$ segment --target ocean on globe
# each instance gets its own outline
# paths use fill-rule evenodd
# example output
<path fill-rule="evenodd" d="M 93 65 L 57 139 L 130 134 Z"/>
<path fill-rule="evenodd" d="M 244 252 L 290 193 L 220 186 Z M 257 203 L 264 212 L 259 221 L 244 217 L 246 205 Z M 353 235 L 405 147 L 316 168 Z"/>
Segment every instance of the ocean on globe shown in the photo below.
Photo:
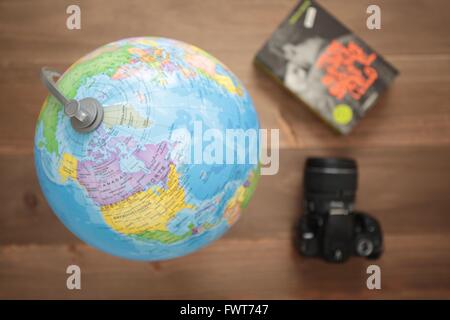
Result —
<path fill-rule="evenodd" d="M 62 223 L 83 241 L 110 254 L 130 259 L 154 261 L 173 258 L 196 251 L 223 235 L 236 220 L 247 205 L 259 178 L 259 164 L 249 161 L 231 163 L 217 161 L 212 163 L 194 162 L 196 141 L 190 144 L 174 133 L 182 129 L 195 137 L 196 126 L 204 131 L 211 128 L 224 132 L 228 129 L 259 130 L 258 118 L 249 95 L 237 77 L 222 63 L 201 49 L 179 41 L 165 38 L 140 37 L 121 40 L 102 46 L 73 64 L 58 80 L 57 86 L 68 99 L 96 98 L 104 107 L 104 119 L 100 127 L 90 133 L 80 133 L 74 130 L 62 107 L 53 96 L 47 96 L 38 119 L 35 136 L 35 164 L 40 185 L 49 204 Z M 202 148 L 208 148 L 208 142 L 203 142 Z M 247 156 L 251 150 L 244 148 Z"/>

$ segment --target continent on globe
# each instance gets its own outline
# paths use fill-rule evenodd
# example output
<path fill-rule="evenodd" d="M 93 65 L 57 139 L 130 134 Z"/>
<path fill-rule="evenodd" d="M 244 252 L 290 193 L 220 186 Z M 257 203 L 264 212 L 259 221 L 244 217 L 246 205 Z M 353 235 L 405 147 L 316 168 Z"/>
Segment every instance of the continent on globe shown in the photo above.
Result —
<path fill-rule="evenodd" d="M 121 125 L 129 127 L 138 128 L 145 128 L 150 126 L 151 122 L 148 117 L 143 117 L 130 105 L 124 104 L 117 105 L 109 106 L 104 109 L 104 114 L 103 123 L 107 128 L 111 128 L 117 125 Z"/>
<path fill-rule="evenodd" d="M 241 214 L 241 209 L 246 208 L 255 189 L 260 176 L 260 167 L 258 166 L 254 171 L 250 172 L 248 179 L 238 188 L 234 196 L 228 202 L 224 212 L 224 217 L 227 221 L 230 226 L 235 223 Z"/>
<path fill-rule="evenodd" d="M 62 157 L 61 163 L 59 168 L 59 172 L 61 179 L 62 182 L 65 182 L 68 178 L 72 178 L 74 180 L 78 179 L 77 178 L 77 174 L 78 162 L 76 158 L 72 155 L 67 153 L 64 153 Z"/>
<path fill-rule="evenodd" d="M 150 185 L 157 185 L 166 179 L 169 171 L 169 167 L 170 161 L 166 159 L 169 151 L 166 141 L 156 145 L 148 144 L 143 146 L 143 148 L 132 151 L 132 156 L 142 161 L 143 165 L 139 171 L 127 172 L 123 171 L 120 164 L 121 159 L 118 151 L 109 153 L 107 158 L 95 161 L 91 160 L 86 160 L 80 161 L 78 165 L 77 180 L 86 190 L 93 201 L 100 206 L 109 205 L 122 200 L 146 188 Z"/>
<path fill-rule="evenodd" d="M 205 55 L 202 51 L 198 51 L 194 49 L 188 48 L 194 53 L 186 55 L 186 61 L 191 65 L 195 67 L 200 72 L 204 74 L 212 79 L 218 83 L 231 93 L 236 94 L 240 96 L 243 94 L 241 85 L 236 86 L 230 77 L 216 72 L 216 64 L 215 59 L 208 55 Z"/>
<path fill-rule="evenodd" d="M 143 232 L 158 231 L 168 231 L 167 224 L 177 213 L 183 209 L 195 209 L 194 205 L 186 203 L 186 197 L 185 192 L 179 182 L 179 178 L 174 165 L 171 163 L 166 187 L 157 187 L 138 192 L 119 202 L 110 205 L 102 206 L 101 210 L 106 223 L 119 233 L 126 234 L 139 234 Z"/>

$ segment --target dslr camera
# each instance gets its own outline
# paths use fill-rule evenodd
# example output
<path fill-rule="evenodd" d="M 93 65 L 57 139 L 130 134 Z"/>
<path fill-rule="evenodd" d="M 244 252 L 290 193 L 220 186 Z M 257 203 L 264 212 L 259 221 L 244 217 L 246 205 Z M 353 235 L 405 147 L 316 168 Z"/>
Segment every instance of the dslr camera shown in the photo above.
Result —
<path fill-rule="evenodd" d="M 302 255 L 312 257 L 321 257 L 330 262 L 344 262 L 351 256 L 359 256 L 374 260 L 381 255 L 383 248 L 381 226 L 373 217 L 361 212 L 354 211 L 354 204 L 357 187 L 357 166 L 355 160 L 342 158 L 308 158 L 304 170 L 304 195 L 303 199 L 304 211 L 296 228 L 294 243 Z"/>

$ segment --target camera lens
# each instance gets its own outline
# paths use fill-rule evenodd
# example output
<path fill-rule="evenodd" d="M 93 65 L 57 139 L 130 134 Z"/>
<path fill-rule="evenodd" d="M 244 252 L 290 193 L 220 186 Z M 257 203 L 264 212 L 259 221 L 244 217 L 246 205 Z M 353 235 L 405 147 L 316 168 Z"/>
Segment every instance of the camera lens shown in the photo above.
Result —
<path fill-rule="evenodd" d="M 372 254 L 374 247 L 373 243 L 369 239 L 363 238 L 361 239 L 359 239 L 356 246 L 356 251 L 358 255 L 366 257 Z"/>
<path fill-rule="evenodd" d="M 337 200 L 348 201 L 353 202 L 357 186 L 357 166 L 355 161 L 351 159 L 341 158 L 308 158 L 306 162 L 304 184 L 306 195 L 313 196 L 318 196 L 322 195 L 331 197 Z"/>

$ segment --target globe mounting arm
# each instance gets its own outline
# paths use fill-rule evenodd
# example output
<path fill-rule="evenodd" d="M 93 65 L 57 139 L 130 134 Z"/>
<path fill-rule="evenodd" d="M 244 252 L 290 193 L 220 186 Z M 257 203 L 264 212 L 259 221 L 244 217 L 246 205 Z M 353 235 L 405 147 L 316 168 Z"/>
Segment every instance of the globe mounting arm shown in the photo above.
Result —
<path fill-rule="evenodd" d="M 85 133 L 95 131 L 101 123 L 103 119 L 104 111 L 102 106 L 98 100 L 93 98 L 85 98 L 78 101 L 74 99 L 68 100 L 58 89 L 53 79 L 61 76 L 59 72 L 45 67 L 41 68 L 41 79 L 43 83 L 54 97 L 63 105 L 65 114 L 70 117 L 72 126 L 76 131 Z"/>

